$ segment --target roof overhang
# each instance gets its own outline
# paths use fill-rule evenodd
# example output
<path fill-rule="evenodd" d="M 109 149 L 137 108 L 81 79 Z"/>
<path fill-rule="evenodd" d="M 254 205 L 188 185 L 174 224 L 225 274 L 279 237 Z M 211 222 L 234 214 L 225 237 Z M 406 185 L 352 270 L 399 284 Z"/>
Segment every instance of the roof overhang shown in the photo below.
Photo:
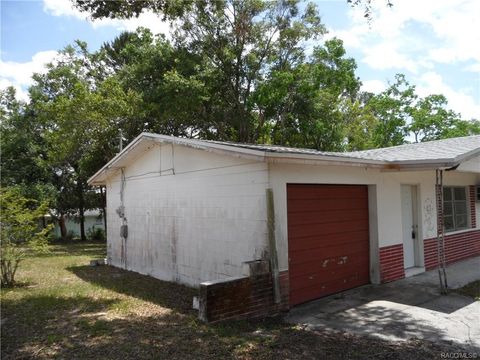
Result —
<path fill-rule="evenodd" d="M 480 148 L 471 151 L 455 158 L 446 158 L 431 160 L 424 159 L 392 162 L 379 160 L 372 160 L 350 156 L 346 153 L 312 154 L 301 152 L 291 152 L 271 151 L 248 148 L 221 143 L 182 138 L 164 135 L 148 133 L 142 133 L 89 179 L 88 183 L 94 186 L 105 185 L 107 178 L 113 173 L 126 166 L 151 148 L 160 144 L 167 144 L 180 145 L 213 153 L 262 162 L 277 163 L 289 163 L 315 165 L 326 165 L 355 166 L 375 168 L 385 171 L 408 171 L 452 168 L 480 154 Z"/>

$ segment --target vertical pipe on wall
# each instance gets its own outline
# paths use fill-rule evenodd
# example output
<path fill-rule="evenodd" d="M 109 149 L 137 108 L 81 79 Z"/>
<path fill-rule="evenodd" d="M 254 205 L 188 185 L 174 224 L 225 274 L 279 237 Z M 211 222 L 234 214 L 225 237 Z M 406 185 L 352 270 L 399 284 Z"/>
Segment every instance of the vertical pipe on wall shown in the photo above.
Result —
<path fill-rule="evenodd" d="M 269 248 L 270 262 L 272 275 L 274 295 L 274 301 L 277 305 L 281 300 L 280 293 L 280 286 L 279 275 L 278 260 L 276 243 L 275 236 L 275 228 L 274 217 L 275 219 L 273 192 L 271 188 L 267 188 L 266 191 L 267 217 L 268 237 Z"/>
<path fill-rule="evenodd" d="M 444 221 L 443 198 L 443 170 L 436 169 L 436 197 L 437 219 L 437 252 L 438 272 L 440 284 L 440 290 L 442 294 L 446 294 L 448 286 L 447 281 L 446 272 L 444 234 Z"/>

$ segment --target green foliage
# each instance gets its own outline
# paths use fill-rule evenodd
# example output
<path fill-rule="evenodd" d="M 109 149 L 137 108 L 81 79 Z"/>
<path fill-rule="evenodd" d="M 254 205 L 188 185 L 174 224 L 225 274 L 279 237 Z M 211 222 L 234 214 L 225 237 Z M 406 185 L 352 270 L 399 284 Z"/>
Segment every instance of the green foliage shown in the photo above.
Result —
<path fill-rule="evenodd" d="M 395 82 L 389 86 L 386 90 L 377 95 L 372 96 L 368 103 L 368 107 L 379 121 L 375 129 L 374 138 L 375 147 L 386 147 L 400 145 L 405 142 L 405 138 L 408 133 L 407 127 L 412 106 L 417 97 L 415 93 L 415 87 L 409 84 L 404 75 L 398 73 L 395 78 Z"/>
<path fill-rule="evenodd" d="M 422 98 L 404 76 L 399 74 L 386 90 L 378 94 L 360 92 L 361 83 L 356 74 L 356 61 L 347 56 L 341 40 L 335 38 L 321 43 L 320 38 L 326 31 L 314 4 L 302 4 L 299 0 L 279 1 L 248 0 L 134 1 L 75 0 L 76 7 L 91 12 L 94 18 L 137 16 L 145 9 L 161 12 L 174 28 L 171 40 L 141 28 L 134 32 L 125 32 L 92 53 L 85 42 L 78 41 L 62 50 L 44 74 L 35 74 L 29 91 L 31 102 L 17 101 L 13 87 L 0 92 L 1 186 L 15 186 L 24 197 L 48 204 L 48 212 L 59 223 L 64 239 L 68 235 L 64 224 L 66 216 L 76 214 L 80 216 L 81 238 L 85 241 L 84 210 L 100 208 L 103 212 L 106 205 L 105 191 L 88 187 L 87 179 L 119 152 L 120 136 L 126 144 L 144 131 L 205 139 L 273 144 L 333 151 L 358 150 L 403 144 L 412 137 L 418 142 L 480 133 L 480 121 L 466 121 L 450 109 L 444 95 L 432 95 Z"/>
<path fill-rule="evenodd" d="M 106 241 L 104 229 L 100 228 L 92 227 L 94 228 L 90 228 L 87 232 L 87 238 L 89 241 L 96 242 L 102 242 Z"/>
<path fill-rule="evenodd" d="M 4 188 L 0 191 L 1 227 L 0 231 L 1 237 L 1 283 L 5 286 L 13 286 L 15 283 L 15 274 L 20 262 L 25 256 L 27 250 L 39 252 L 46 250 L 48 234 L 53 226 L 49 225 L 40 229 L 40 220 L 46 213 L 48 207 L 46 202 L 38 204 L 36 201 L 23 197 L 18 189 L 14 188 Z"/>
<path fill-rule="evenodd" d="M 114 1 L 108 0 L 73 0 L 76 7 L 81 10 L 90 13 L 93 19 L 106 18 L 122 18 L 137 17 L 145 10 L 152 10 L 155 12 L 162 12 L 165 14 L 181 14 L 182 9 L 188 5 L 191 1 L 177 0 L 144 0 L 140 1 L 136 0 L 118 0 Z"/>

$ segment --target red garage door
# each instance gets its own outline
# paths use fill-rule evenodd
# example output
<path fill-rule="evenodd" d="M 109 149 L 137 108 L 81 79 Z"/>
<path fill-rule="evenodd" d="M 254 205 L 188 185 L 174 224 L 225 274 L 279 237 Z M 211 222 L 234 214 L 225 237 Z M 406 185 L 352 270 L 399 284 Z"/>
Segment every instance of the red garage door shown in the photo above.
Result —
<path fill-rule="evenodd" d="M 368 186 L 287 184 L 287 191 L 290 298 L 290 305 L 299 304 L 310 300 L 369 283 L 369 232 L 368 209 Z"/>

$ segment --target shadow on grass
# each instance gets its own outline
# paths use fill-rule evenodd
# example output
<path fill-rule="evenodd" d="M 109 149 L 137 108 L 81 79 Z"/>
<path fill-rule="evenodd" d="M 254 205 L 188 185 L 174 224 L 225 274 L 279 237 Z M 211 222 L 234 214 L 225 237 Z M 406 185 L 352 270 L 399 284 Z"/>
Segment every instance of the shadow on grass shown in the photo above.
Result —
<path fill-rule="evenodd" d="M 163 281 L 144 275 L 110 266 L 78 266 L 66 268 L 71 272 L 83 280 L 110 290 L 154 303 L 163 307 L 173 309 L 182 314 L 187 314 L 191 315 L 197 313 L 192 308 L 192 304 L 193 296 L 197 295 L 197 290 L 185 286 L 170 282 Z"/>
<path fill-rule="evenodd" d="M 74 334 L 80 319 L 107 310 L 117 302 L 107 299 L 100 300 L 82 296 L 70 297 L 60 297 L 48 295 L 38 295 L 30 296 L 20 299 L 2 299 L 2 345 L 1 349 L 2 359 L 11 358 L 31 358 L 34 348 L 40 346 L 47 346 L 53 339 L 70 336 Z"/>
<path fill-rule="evenodd" d="M 257 321 L 234 321 L 211 325 L 202 323 L 196 319 L 196 311 L 191 310 L 191 300 L 196 291 L 187 287 L 107 266 L 94 267 L 80 266 L 67 268 L 75 275 L 98 286 L 160 305 L 165 311 L 147 312 L 143 315 L 117 314 L 110 312 L 120 301 L 108 297 L 80 296 L 73 294 L 67 297 L 63 296 L 28 295 L 21 299 L 10 299 L 2 301 L 2 359 L 34 358 L 87 359 L 95 358 L 110 359 L 317 359 L 437 359 L 444 347 L 412 341 L 400 344 L 325 331 L 309 331 L 284 323 L 280 318 Z"/>
<path fill-rule="evenodd" d="M 38 306 L 42 309 L 50 308 L 50 316 L 43 315 L 32 323 L 27 322 L 25 317 L 8 318 L 2 333 L 2 359 L 33 358 L 89 359 L 93 358 L 112 359 L 284 359 L 435 359 L 439 357 L 440 347 L 413 342 L 398 345 L 379 340 L 364 339 L 342 334 L 309 331 L 289 326 L 278 320 L 272 319 L 254 322 L 231 322 L 210 326 L 199 322 L 188 316 L 173 312 L 151 316 L 141 316 L 117 318 L 107 318 L 98 313 L 111 305 L 108 301 L 101 301 L 81 298 L 71 303 L 70 299 L 30 298 L 9 308 L 9 313 L 16 310 L 21 312 L 20 308 Z"/>

